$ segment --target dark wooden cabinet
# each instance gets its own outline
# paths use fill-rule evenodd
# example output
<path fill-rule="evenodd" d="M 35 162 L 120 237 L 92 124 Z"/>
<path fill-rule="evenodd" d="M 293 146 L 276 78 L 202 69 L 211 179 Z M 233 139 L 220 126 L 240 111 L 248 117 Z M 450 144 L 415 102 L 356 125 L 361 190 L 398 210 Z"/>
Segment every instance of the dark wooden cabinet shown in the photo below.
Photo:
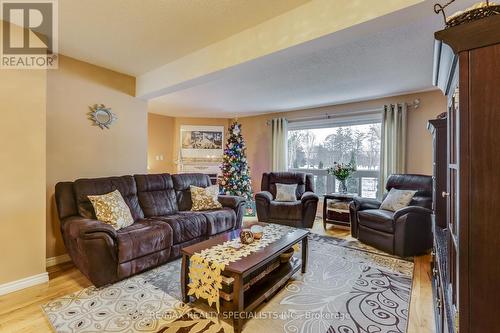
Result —
<path fill-rule="evenodd" d="M 435 34 L 436 40 L 434 82 L 448 97 L 447 131 L 447 185 L 443 194 L 447 203 L 446 226 L 437 223 L 433 226 L 435 239 L 433 265 L 433 279 L 437 332 L 500 332 L 500 267 L 499 263 L 500 251 L 500 129 L 500 14 L 440 31 Z"/>
<path fill-rule="evenodd" d="M 435 223 L 442 228 L 446 228 L 447 220 L 447 202 L 446 197 L 442 195 L 447 191 L 447 118 L 428 120 L 428 130 L 432 133 L 433 153 L 433 208 Z"/>

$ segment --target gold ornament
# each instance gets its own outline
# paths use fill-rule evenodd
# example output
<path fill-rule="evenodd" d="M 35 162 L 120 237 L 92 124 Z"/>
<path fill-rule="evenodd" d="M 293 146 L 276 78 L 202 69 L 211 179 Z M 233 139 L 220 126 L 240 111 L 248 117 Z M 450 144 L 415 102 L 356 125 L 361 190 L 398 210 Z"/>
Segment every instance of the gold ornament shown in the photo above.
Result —
<path fill-rule="evenodd" d="M 242 244 L 251 244 L 254 240 L 254 236 L 250 229 L 243 229 L 240 233 L 240 239 Z"/>

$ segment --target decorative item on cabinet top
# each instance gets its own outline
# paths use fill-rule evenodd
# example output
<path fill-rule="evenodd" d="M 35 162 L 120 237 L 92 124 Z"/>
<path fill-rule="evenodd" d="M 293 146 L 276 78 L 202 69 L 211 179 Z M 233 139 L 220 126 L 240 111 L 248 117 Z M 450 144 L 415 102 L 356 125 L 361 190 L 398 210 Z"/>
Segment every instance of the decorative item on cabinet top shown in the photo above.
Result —
<path fill-rule="evenodd" d="M 471 7 L 464 10 L 465 11 L 460 11 L 446 18 L 445 9 L 456 0 L 449 0 L 446 4 L 442 5 L 437 2 L 434 6 L 434 12 L 437 14 L 442 14 L 445 24 L 445 28 L 448 28 L 466 23 L 487 17 L 500 14 L 500 6 L 488 0 L 476 4 Z"/>
<path fill-rule="evenodd" d="M 443 112 L 439 114 L 438 114 L 436 118 L 439 119 L 443 119 L 447 118 L 447 112 Z"/>
<path fill-rule="evenodd" d="M 112 124 L 117 120 L 117 116 L 112 112 L 111 113 L 111 108 L 107 108 L 104 104 L 95 104 L 89 107 L 91 111 L 87 113 L 90 121 L 92 121 L 94 126 L 98 126 L 102 129 L 109 129 Z"/>

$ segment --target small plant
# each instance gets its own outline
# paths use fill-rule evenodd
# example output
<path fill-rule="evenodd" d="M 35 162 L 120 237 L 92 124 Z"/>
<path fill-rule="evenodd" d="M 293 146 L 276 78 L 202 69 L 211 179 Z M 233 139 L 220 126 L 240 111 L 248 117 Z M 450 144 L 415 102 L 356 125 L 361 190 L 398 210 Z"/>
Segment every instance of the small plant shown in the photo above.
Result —
<path fill-rule="evenodd" d="M 355 166 L 351 163 L 346 163 L 348 164 L 334 162 L 334 166 L 327 169 L 327 173 L 330 175 L 334 176 L 340 181 L 348 179 L 356 170 Z"/>
<path fill-rule="evenodd" d="M 356 170 L 356 166 L 352 163 L 346 163 L 348 164 L 334 162 L 334 166 L 327 169 L 327 173 L 330 175 L 335 176 L 336 179 L 340 181 L 340 191 L 343 193 L 347 193 L 346 179 L 347 180 Z"/>

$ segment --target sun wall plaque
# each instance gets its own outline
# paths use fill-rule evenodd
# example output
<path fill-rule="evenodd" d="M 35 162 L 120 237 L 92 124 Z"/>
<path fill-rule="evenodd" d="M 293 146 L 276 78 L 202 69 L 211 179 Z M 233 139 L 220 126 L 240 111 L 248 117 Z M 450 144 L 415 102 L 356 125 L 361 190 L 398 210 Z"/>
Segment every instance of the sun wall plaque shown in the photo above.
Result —
<path fill-rule="evenodd" d="M 102 129 L 109 129 L 112 124 L 117 120 L 117 116 L 112 112 L 111 113 L 111 108 L 107 108 L 104 104 L 95 104 L 89 107 L 90 111 L 88 114 L 89 118 L 93 123 L 94 126 L 98 126 Z"/>

